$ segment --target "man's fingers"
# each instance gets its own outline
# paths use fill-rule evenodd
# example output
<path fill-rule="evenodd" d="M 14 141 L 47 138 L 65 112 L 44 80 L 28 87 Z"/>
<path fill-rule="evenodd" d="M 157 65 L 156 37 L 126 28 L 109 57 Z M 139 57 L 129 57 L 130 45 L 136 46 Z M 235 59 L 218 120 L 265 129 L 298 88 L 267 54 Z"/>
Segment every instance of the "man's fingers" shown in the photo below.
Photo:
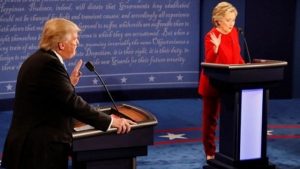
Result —
<path fill-rule="evenodd" d="M 121 121 L 121 124 L 117 131 L 118 134 L 122 134 L 129 133 L 131 130 L 131 125 L 138 124 L 130 120 L 124 119 L 122 117 Z"/>
<path fill-rule="evenodd" d="M 123 126 L 117 128 L 117 134 L 120 134 L 122 131 L 122 127 Z"/>
<path fill-rule="evenodd" d="M 129 124 L 132 125 L 136 125 L 138 123 L 131 121 L 133 120 L 128 120 Z"/>
<path fill-rule="evenodd" d="M 117 134 L 123 134 L 127 133 L 131 131 L 131 127 L 133 127 L 130 125 L 134 125 L 138 124 L 136 123 L 131 120 L 123 118 L 118 117 L 114 115 L 110 116 L 113 118 L 113 128 L 114 126 L 117 130 Z"/>
<path fill-rule="evenodd" d="M 82 59 L 80 59 L 76 64 L 74 68 L 74 71 L 79 71 L 83 63 Z"/>
<path fill-rule="evenodd" d="M 124 125 L 126 125 L 126 133 L 129 133 L 131 131 L 131 127 L 129 122 L 128 122 Z"/>

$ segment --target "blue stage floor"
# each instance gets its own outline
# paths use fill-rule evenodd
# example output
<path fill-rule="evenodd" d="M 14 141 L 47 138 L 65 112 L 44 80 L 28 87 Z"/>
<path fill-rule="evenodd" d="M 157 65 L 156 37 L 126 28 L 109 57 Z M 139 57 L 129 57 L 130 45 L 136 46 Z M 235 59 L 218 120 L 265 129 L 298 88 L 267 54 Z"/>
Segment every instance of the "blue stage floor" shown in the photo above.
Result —
<path fill-rule="evenodd" d="M 205 162 L 203 153 L 203 149 L 201 141 L 201 114 L 202 104 L 200 99 L 166 99 L 164 100 L 152 100 L 130 101 L 122 102 L 140 107 L 154 114 L 160 123 L 155 128 L 155 144 L 149 147 L 148 156 L 138 157 L 137 162 L 137 169 L 156 169 L 160 168 L 167 169 L 201 169 Z M 268 154 L 270 161 L 276 165 L 278 169 L 300 169 L 300 111 L 300 100 L 296 99 L 290 100 L 271 100 L 269 104 L 269 111 L 268 118 L 269 122 L 268 129 Z M 11 118 L 11 111 L 6 111 L 4 112 L 0 112 L 0 158 L 2 153 L 3 144 Z M 102 103 L 101 106 L 106 105 L 110 105 L 110 103 Z"/>

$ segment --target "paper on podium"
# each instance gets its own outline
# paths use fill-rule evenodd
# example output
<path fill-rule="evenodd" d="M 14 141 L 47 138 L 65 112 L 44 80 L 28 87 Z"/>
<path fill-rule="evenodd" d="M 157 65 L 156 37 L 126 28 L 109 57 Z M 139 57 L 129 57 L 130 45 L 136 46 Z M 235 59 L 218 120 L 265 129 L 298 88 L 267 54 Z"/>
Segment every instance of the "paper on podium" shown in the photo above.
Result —
<path fill-rule="evenodd" d="M 84 126 L 74 127 L 74 129 L 76 132 L 80 131 L 91 130 L 89 129 L 94 129 L 94 127 L 89 125 L 82 125 Z"/>

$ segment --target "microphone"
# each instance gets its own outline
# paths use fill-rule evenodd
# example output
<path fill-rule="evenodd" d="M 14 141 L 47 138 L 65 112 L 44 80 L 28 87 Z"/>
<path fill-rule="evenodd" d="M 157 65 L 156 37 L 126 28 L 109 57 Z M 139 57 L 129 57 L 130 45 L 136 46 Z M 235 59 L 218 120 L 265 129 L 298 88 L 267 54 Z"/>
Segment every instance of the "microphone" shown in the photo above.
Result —
<path fill-rule="evenodd" d="M 116 111 L 119 112 L 117 107 L 107 87 L 105 83 L 101 77 L 97 72 L 95 69 L 95 67 L 89 60 L 85 65 L 89 71 L 94 72 L 100 80 L 105 89 L 108 94 L 113 105 Z"/>
<path fill-rule="evenodd" d="M 248 46 L 245 35 L 244 34 L 243 29 L 239 27 L 238 28 L 237 27 L 238 31 L 242 36 L 245 46 L 248 58 L 248 63 L 251 63 L 251 58 Z"/>

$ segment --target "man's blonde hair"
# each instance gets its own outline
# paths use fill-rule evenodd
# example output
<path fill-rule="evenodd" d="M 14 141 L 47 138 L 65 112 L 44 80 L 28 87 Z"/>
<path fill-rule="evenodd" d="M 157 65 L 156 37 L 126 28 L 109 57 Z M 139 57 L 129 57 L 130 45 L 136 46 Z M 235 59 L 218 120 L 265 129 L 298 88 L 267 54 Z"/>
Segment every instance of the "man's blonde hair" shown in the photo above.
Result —
<path fill-rule="evenodd" d="M 71 33 L 77 33 L 81 30 L 80 29 L 76 24 L 69 20 L 62 18 L 54 18 L 49 20 L 45 23 L 45 24 L 42 32 L 39 44 L 39 47 L 46 50 L 54 49 L 57 47 L 58 43 L 64 41 L 69 40 Z"/>
<path fill-rule="evenodd" d="M 215 26 L 219 26 L 218 25 L 217 21 L 221 19 L 225 16 L 226 13 L 235 13 L 237 17 L 238 14 L 237 9 L 231 4 L 227 2 L 221 2 L 217 4 L 214 8 L 212 12 L 212 22 Z"/>

